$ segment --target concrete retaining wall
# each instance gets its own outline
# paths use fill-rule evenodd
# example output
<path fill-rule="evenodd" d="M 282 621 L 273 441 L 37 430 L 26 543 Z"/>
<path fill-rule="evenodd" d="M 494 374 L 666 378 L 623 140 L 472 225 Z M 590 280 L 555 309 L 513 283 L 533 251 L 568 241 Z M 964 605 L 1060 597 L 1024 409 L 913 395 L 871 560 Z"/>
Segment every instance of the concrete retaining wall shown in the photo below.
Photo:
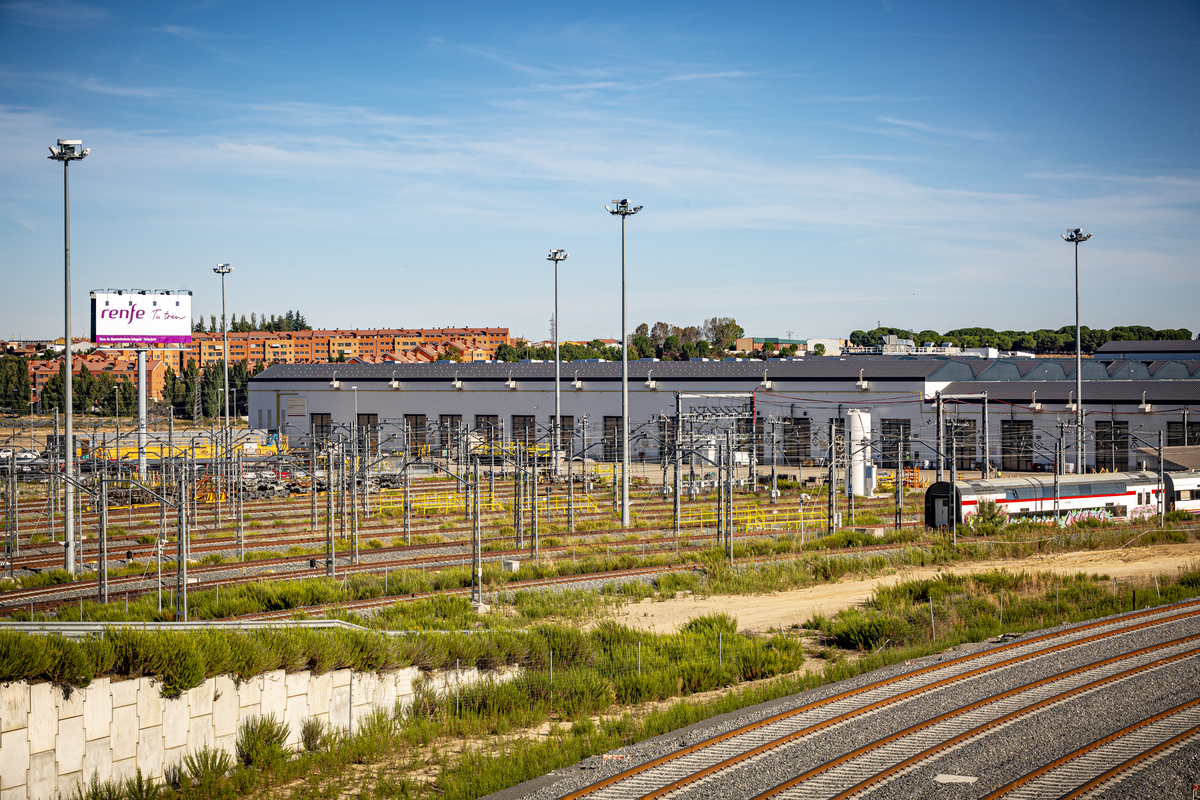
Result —
<path fill-rule="evenodd" d="M 0 687 L 0 800 L 55 800 L 68 797 L 95 772 L 101 780 L 130 778 L 139 767 L 144 775 L 161 781 L 167 769 L 179 764 L 187 753 L 208 746 L 223 748 L 233 756 L 238 726 L 244 718 L 272 714 L 289 725 L 291 746 L 299 747 L 301 726 L 305 718 L 316 717 L 339 729 L 351 727 L 376 708 L 389 709 L 411 702 L 417 667 L 383 673 L 360 673 L 345 669 L 323 674 L 271 672 L 238 684 L 228 675 L 213 678 L 173 699 L 162 697 L 157 682 L 149 678 L 126 680 L 100 678 L 84 689 L 65 693 L 52 683 L 14 683 Z M 436 691 L 453 693 L 456 680 L 467 686 L 483 677 L 473 668 L 456 676 L 454 672 L 428 676 L 425 683 Z"/>

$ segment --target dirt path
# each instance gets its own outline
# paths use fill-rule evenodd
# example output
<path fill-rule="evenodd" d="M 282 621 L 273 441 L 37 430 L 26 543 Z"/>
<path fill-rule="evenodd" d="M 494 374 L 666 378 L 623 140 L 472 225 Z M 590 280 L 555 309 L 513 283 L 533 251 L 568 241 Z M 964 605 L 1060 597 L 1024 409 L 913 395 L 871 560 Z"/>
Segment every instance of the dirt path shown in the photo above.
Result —
<path fill-rule="evenodd" d="M 1119 579 L 1148 578 L 1152 575 L 1174 575 L 1177 571 L 1195 568 L 1200 562 L 1200 543 L 1149 546 L 1117 550 L 1088 551 L 1031 557 L 1019 560 L 993 560 L 958 564 L 948 568 L 905 568 L 889 574 L 863 580 L 845 579 L 839 582 L 769 595 L 689 597 L 666 601 L 645 600 L 622 608 L 613 615 L 616 620 L 634 627 L 656 632 L 673 632 L 692 618 L 709 613 L 724 612 L 737 616 L 740 629 L 761 632 L 805 621 L 816 612 L 831 615 L 842 609 L 862 603 L 871 598 L 877 587 L 892 585 L 904 579 L 928 578 L 943 570 L 961 573 L 985 572 L 994 569 L 1048 571 L 1067 575 L 1081 572 L 1105 574 Z"/>

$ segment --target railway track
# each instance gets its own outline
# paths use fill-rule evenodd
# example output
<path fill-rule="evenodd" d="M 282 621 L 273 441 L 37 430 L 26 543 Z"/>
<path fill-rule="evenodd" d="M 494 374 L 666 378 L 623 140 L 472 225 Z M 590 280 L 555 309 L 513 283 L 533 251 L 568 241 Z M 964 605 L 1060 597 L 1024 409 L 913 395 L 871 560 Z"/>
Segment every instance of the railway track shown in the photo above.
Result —
<path fill-rule="evenodd" d="M 284 574 L 260 570 L 233 576 L 205 579 L 205 575 L 258 566 L 271 566 L 270 559 L 189 567 L 189 590 L 195 592 L 262 582 L 265 577 L 295 579 L 326 577 L 324 565 L 315 568 L 307 567 L 308 557 L 286 560 L 286 566 L 297 567 Z M 91 599 L 97 591 L 95 580 L 24 590 L 14 590 L 0 595 L 0 611 L 50 612 L 83 599 Z M 698 561 L 683 561 L 679 563 L 632 569 L 620 569 L 508 582 L 484 591 L 505 591 L 579 583 L 614 582 L 638 576 L 705 569 Z M 297 614 L 319 615 L 333 611 L 366 610 L 441 594 L 468 594 L 466 587 L 440 590 L 285 609 L 268 615 L 252 615 L 252 619 L 289 618 Z M 391 561 L 381 560 L 339 565 L 339 575 L 374 574 L 432 565 L 442 568 L 467 566 L 470 562 L 469 555 L 464 554 L 456 559 L 451 556 L 428 556 Z M 135 575 L 110 578 L 110 597 L 119 602 L 124 596 L 132 600 L 157 592 L 152 577 Z M 831 555 L 862 557 L 894 553 L 909 545 L 879 545 L 822 552 Z M 741 567 L 780 561 L 783 555 L 737 557 L 734 563 Z M 526 550 L 484 553 L 486 563 L 529 554 Z M 548 555 L 570 551 L 571 545 L 541 548 Z M 164 571 L 163 588 L 169 591 L 175 588 L 171 574 Z M 652 539 L 621 544 L 667 544 L 674 540 Z M 678 553 L 685 555 L 703 551 L 706 547 L 681 547 Z"/>
<path fill-rule="evenodd" d="M 1112 788 L 1106 785 L 1118 782 L 1130 772 L 1144 767 L 1182 747 L 1195 743 L 1200 737 L 1200 698 L 1186 701 L 1067 754 L 987 795 L 983 800 L 998 800 L 1002 798 L 1025 800 L 1054 796 L 1069 800 L 1086 796 L 1094 790 Z"/>
<path fill-rule="evenodd" d="M 781 712 L 683 747 L 562 795 L 562 800 L 652 800 L 663 797 L 789 798 L 862 796 L 982 737 L 993 736 L 1027 717 L 1097 693 L 1119 690 L 1137 680 L 1154 680 L 1156 675 L 1182 664 L 1200 665 L 1200 604 L 1200 600 L 1050 632 L 892 676 Z M 1160 639 L 1101 659 L 1087 657 L 1095 648 L 1119 646 L 1147 635 Z M 911 725 L 895 725 L 885 736 L 868 736 L 863 730 L 906 715 L 923 717 Z M 983 691 L 983 687 L 1002 676 L 1034 676 L 999 691 Z M 834 758 L 817 758 L 813 754 L 821 743 L 849 742 Z M 759 784 L 781 770 L 792 772 L 786 780 Z M 1083 661 L 1060 669 L 1050 667 L 1062 659 Z"/>

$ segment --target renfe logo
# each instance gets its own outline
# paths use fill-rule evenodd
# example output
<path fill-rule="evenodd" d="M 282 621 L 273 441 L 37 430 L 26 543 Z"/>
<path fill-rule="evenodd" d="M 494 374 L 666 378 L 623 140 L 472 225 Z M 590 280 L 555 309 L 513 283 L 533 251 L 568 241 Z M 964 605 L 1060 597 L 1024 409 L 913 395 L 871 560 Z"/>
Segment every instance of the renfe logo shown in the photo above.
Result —
<path fill-rule="evenodd" d="M 106 308 L 102 310 L 100 315 L 102 319 L 111 319 L 115 320 L 122 319 L 126 320 L 126 324 L 132 324 L 135 319 L 139 320 L 144 318 L 146 312 L 137 308 L 136 303 L 128 308 L 124 309 L 116 309 Z"/>
<path fill-rule="evenodd" d="M 141 344 L 186 344 L 191 342 L 191 296 L 183 292 L 148 292 L 135 290 L 131 292 L 92 292 L 92 335 L 98 344 L 136 343 Z"/>

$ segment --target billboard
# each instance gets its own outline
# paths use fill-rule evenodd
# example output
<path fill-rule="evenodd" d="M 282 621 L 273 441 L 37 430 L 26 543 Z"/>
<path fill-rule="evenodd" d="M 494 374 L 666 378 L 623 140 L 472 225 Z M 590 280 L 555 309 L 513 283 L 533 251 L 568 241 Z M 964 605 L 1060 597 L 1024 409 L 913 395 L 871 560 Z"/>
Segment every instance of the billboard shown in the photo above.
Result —
<path fill-rule="evenodd" d="M 155 345 L 191 344 L 191 291 L 131 290 L 91 292 L 91 339 L 97 344 L 151 344 Z"/>

